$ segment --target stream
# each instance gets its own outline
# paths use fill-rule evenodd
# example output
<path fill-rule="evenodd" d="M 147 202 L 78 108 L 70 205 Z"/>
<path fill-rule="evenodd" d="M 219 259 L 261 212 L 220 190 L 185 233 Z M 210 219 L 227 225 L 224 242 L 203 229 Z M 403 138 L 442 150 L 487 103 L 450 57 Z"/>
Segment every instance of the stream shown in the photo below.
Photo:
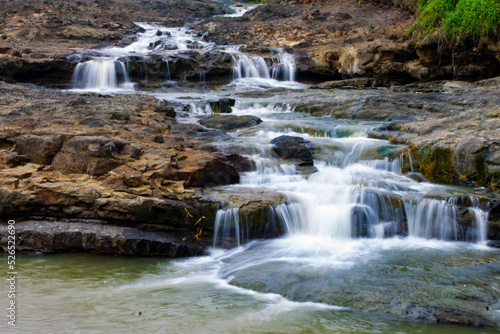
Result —
<path fill-rule="evenodd" d="M 232 56 L 233 80 L 227 85 L 211 87 L 200 72 L 199 81 L 191 85 L 165 77 L 169 85 L 158 90 L 142 92 L 183 107 L 176 117 L 178 122 L 197 124 L 200 119 L 214 113 L 207 101 L 228 98 L 236 99 L 231 114 L 259 116 L 263 123 L 209 139 L 224 152 L 237 151 L 254 161 L 257 169 L 242 174 L 240 184 L 220 187 L 222 191 L 255 191 L 284 193 L 288 201 L 272 208 L 276 218 L 271 223 L 281 225 L 287 233 L 276 239 L 251 239 L 250 223 L 238 215 L 238 208 L 223 202 L 217 216 L 214 243 L 208 255 L 196 258 L 177 259 L 112 257 L 83 254 L 67 254 L 38 257 L 24 256 L 18 258 L 19 284 L 18 333 L 116 333 L 121 332 L 176 333 L 496 333 L 500 322 L 500 251 L 487 246 L 486 228 L 487 214 L 481 210 L 474 190 L 432 184 L 401 173 L 402 159 L 411 159 L 401 147 L 382 140 L 368 138 L 368 133 L 384 122 L 341 120 L 296 112 L 289 102 L 319 95 L 377 94 L 377 90 L 309 92 L 307 85 L 295 81 L 295 64 L 292 56 L 278 49 L 272 64 L 257 55 L 240 52 L 237 46 L 229 46 L 222 49 Z M 144 31 L 135 42 L 125 47 L 95 50 L 77 65 L 69 93 L 94 92 L 109 94 L 136 94 L 140 89 L 129 79 L 125 58 L 132 56 L 148 57 L 152 52 L 161 52 L 167 56 L 188 50 L 211 50 L 216 46 L 184 28 L 166 28 L 140 22 Z M 274 155 L 271 140 L 283 135 L 303 138 L 313 145 L 314 166 L 301 166 Z M 491 327 L 480 328 L 433 324 L 450 318 L 465 319 L 472 325 L 487 322 Z M 471 218 L 470 226 L 465 228 L 457 223 L 458 204 L 465 205 Z M 435 316 L 450 310 L 459 310 L 451 316 Z M 220 247 L 231 239 L 232 247 Z"/>

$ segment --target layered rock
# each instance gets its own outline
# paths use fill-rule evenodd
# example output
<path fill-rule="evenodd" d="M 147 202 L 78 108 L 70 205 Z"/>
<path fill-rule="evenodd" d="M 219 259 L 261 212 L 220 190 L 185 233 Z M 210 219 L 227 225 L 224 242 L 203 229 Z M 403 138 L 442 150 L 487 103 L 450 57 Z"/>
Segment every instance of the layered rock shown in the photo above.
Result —
<path fill-rule="evenodd" d="M 17 252 L 28 253 L 81 252 L 91 252 L 101 254 L 107 254 L 137 256 L 155 256 L 176 257 L 195 256 L 203 253 L 203 247 L 196 243 L 186 243 L 170 232 L 160 231 L 150 231 L 146 225 L 139 229 L 127 227 L 103 225 L 95 221 L 77 222 L 24 221 L 16 224 L 16 236 L 19 241 L 16 247 Z M 8 235 L 6 226 L 0 226 L 1 235 L 0 244 L 6 245 Z"/>
<path fill-rule="evenodd" d="M 241 44 L 257 44 L 288 48 L 289 52 L 295 54 L 299 79 L 320 80 L 336 80 L 354 78 L 370 78 L 369 86 L 387 86 L 423 80 L 454 79 L 478 80 L 500 75 L 500 63 L 499 42 L 495 39 L 483 41 L 476 47 L 465 48 L 461 51 L 443 49 L 436 34 L 423 39 L 409 38 L 407 32 L 412 23 L 410 14 L 389 5 L 370 2 L 356 3 L 350 0 L 334 1 L 271 2 L 267 5 L 259 7 L 240 18 L 232 19 L 213 18 L 211 22 L 201 24 L 198 28 L 207 32 L 208 38 L 217 41 L 230 41 Z"/>
<path fill-rule="evenodd" d="M 2 101 L 0 109 L 2 121 L 0 141 L 0 216 L 10 219 L 23 219 L 30 217 L 55 218 L 59 222 L 65 218 L 94 219 L 120 225 L 157 224 L 176 230 L 179 235 L 190 240 L 194 238 L 191 217 L 200 217 L 210 211 L 215 215 L 218 204 L 212 203 L 196 194 L 196 189 L 239 182 L 239 172 L 253 167 L 247 160 L 235 153 L 227 157 L 213 147 L 188 136 L 187 132 L 174 130 L 177 126 L 175 120 L 169 115 L 172 111 L 170 106 L 152 97 L 137 95 L 106 96 L 95 94 L 70 95 L 55 91 L 38 90 L 1 83 Z M 201 240 L 210 239 L 210 231 L 208 227 L 204 235 L 198 236 Z M 46 221 L 48 231 L 51 223 Z M 207 225 L 214 224 L 212 219 Z"/>

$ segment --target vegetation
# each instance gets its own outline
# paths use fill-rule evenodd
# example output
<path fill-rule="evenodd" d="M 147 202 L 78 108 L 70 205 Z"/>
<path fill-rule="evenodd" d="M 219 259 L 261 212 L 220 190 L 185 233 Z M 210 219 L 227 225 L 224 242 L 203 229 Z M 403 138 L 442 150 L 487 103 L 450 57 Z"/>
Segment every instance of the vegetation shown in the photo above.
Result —
<path fill-rule="evenodd" d="M 437 33 L 449 43 L 460 44 L 470 41 L 476 42 L 482 38 L 493 35 L 498 35 L 500 31 L 500 0 L 413 0 L 418 2 L 417 11 L 418 15 L 417 20 L 412 28 L 412 32 L 415 31 L 422 35 Z"/>

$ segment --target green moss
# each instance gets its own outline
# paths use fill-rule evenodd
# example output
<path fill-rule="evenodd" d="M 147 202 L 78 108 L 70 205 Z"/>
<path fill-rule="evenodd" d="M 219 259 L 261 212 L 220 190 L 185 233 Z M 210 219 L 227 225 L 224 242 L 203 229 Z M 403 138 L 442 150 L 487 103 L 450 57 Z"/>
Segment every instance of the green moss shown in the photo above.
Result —
<path fill-rule="evenodd" d="M 420 172 L 428 179 L 434 182 L 445 184 L 454 184 L 453 175 L 454 168 L 453 159 L 453 154 L 449 149 L 438 146 L 438 144 L 430 144 L 422 147 L 418 153 L 418 159 Z"/>

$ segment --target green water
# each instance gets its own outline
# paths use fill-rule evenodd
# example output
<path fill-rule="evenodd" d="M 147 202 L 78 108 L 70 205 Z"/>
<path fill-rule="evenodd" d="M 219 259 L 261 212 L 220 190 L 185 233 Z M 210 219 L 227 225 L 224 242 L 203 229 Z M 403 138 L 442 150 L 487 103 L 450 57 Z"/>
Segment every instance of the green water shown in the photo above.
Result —
<path fill-rule="evenodd" d="M 279 295 L 259 292 L 234 287 L 219 277 L 221 264 L 226 262 L 224 252 L 218 250 L 219 254 L 198 258 L 174 260 L 158 258 L 137 258 L 101 256 L 85 254 L 73 254 L 17 257 L 17 324 L 15 329 L 7 325 L 5 316 L 0 324 L 0 332 L 5 333 L 235 333 L 472 333 L 497 333 L 496 329 L 483 329 L 410 322 L 375 313 L 368 313 L 316 303 L 300 303 L 288 301 Z M 2 288 L 0 301 L 4 307 L 7 302 L 6 290 Z M 6 263 L 6 256 L 0 256 L 0 263 Z"/>

